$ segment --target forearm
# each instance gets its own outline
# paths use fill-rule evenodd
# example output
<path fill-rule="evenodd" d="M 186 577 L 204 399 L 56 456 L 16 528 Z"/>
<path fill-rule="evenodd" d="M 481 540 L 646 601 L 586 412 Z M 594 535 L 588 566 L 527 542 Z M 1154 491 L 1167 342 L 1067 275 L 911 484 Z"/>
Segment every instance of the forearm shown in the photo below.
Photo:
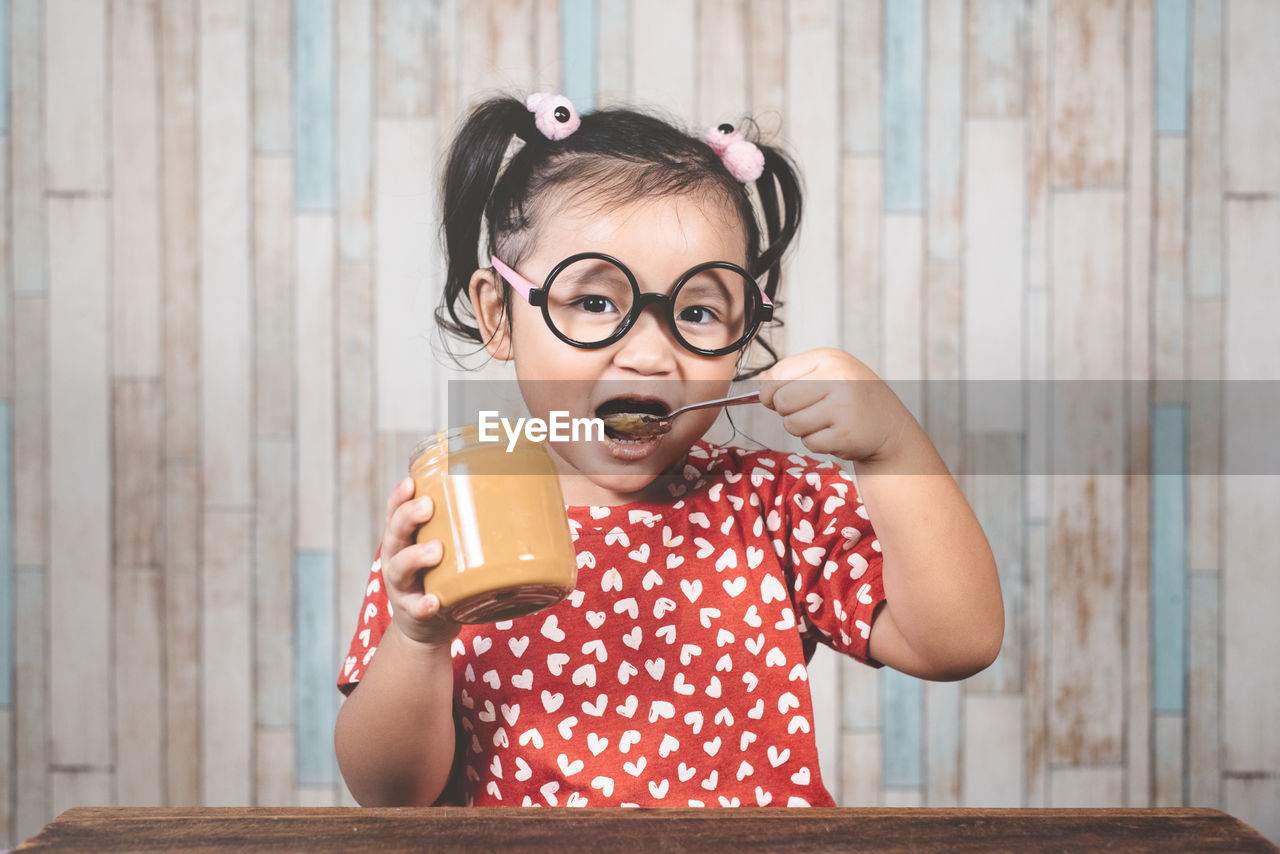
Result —
<path fill-rule="evenodd" d="M 886 602 L 872 632 L 871 655 L 886 664 L 925 679 L 961 679 L 988 666 L 998 654 L 1003 635 L 1003 603 L 994 559 L 977 517 L 921 427 L 904 412 L 903 428 L 882 454 L 855 464 L 859 490 L 881 546 Z"/>
<path fill-rule="evenodd" d="M 408 640 L 392 623 L 387 630 L 362 680 L 340 708 L 335 731 L 335 749 L 343 777 L 356 800 L 364 806 L 431 805 L 446 786 L 454 757 L 455 737 L 452 711 L 453 677 L 448 644 L 429 646 Z"/>

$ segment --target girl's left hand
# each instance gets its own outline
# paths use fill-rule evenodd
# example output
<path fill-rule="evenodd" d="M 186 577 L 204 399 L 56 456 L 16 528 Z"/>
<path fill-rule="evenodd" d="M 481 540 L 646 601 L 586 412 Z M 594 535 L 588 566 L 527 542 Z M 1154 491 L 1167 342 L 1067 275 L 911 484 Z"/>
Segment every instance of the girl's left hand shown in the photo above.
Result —
<path fill-rule="evenodd" d="M 832 348 L 819 348 L 784 358 L 759 376 L 762 403 L 782 416 L 784 428 L 814 453 L 829 454 L 854 462 L 881 458 L 892 453 L 896 440 L 915 420 L 889 387 L 861 361 L 846 352 Z"/>

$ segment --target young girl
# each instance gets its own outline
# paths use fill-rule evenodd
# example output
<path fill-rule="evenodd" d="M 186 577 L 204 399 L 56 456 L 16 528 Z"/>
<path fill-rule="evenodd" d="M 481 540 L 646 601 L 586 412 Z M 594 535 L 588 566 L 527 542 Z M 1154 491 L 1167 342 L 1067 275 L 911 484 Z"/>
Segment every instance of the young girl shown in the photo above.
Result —
<path fill-rule="evenodd" d="M 718 411 L 701 409 L 673 419 L 665 435 L 546 445 L 558 469 L 577 555 L 578 583 L 573 595 L 540 613 L 488 625 L 460 625 L 444 619 L 422 581 L 444 554 L 439 541 L 416 545 L 412 535 L 436 510 L 405 479 L 389 495 L 385 533 L 338 685 L 347 697 L 334 736 L 343 778 L 362 805 L 834 805 L 819 773 L 806 661 L 819 642 L 866 662 L 930 679 L 963 679 L 993 662 L 1001 643 L 1004 617 L 996 569 L 983 530 L 925 434 L 891 390 L 854 356 L 823 348 L 783 358 L 759 375 L 761 400 L 808 449 L 852 462 L 858 482 L 836 465 L 795 454 L 717 447 L 703 440 Z M 494 359 L 512 361 L 531 415 L 566 409 L 574 417 L 636 411 L 663 414 L 691 402 L 725 395 L 777 294 L 782 258 L 799 224 L 799 181 L 785 156 L 721 124 L 701 140 L 634 110 L 609 109 L 580 117 L 563 96 L 492 99 L 473 111 L 452 147 L 443 190 L 449 274 L 438 319 L 447 330 L 482 345 Z M 515 136 L 524 146 L 505 158 Z"/>

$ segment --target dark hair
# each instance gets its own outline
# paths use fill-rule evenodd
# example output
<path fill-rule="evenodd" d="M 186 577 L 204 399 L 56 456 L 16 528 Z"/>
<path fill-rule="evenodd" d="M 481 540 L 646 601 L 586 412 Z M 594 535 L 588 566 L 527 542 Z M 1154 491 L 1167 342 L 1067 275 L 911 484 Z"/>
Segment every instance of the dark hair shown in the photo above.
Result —
<path fill-rule="evenodd" d="M 480 104 L 470 114 L 454 139 L 444 175 L 442 228 L 447 256 L 447 276 L 436 318 L 441 328 L 463 339 L 484 344 L 468 297 L 470 279 L 477 267 L 487 267 L 490 254 L 516 266 L 526 251 L 539 215 L 553 191 L 586 192 L 607 204 L 614 200 L 705 193 L 729 201 L 744 225 L 747 239 L 747 268 L 776 304 L 783 256 L 798 229 L 801 211 L 801 190 L 797 171 L 786 154 L 754 140 L 764 156 L 764 173 L 751 185 L 743 185 L 731 175 L 708 144 L 661 119 L 631 109 L 609 108 L 582 115 L 580 129 L 561 141 L 550 141 L 535 128 L 533 114 L 515 97 L 497 97 Z M 755 186 L 764 228 L 759 224 L 748 186 Z M 525 144 L 507 160 L 508 149 L 516 136 Z M 756 337 L 775 362 L 777 355 L 768 343 Z M 487 245 L 480 262 L 480 240 L 487 232 Z M 504 306 L 509 304 L 510 286 L 504 291 Z M 743 375 L 750 376 L 769 366 L 765 364 Z M 744 133 L 755 136 L 753 124 Z"/>

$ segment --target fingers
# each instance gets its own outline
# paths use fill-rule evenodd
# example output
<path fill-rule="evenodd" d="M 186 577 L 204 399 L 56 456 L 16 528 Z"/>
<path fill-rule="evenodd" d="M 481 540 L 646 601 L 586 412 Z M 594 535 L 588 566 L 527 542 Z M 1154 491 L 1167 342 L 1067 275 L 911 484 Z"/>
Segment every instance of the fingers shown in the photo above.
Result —
<path fill-rule="evenodd" d="M 434 509 L 431 498 L 424 496 L 419 498 L 411 498 L 393 506 L 389 505 L 390 510 L 383 540 L 383 555 L 392 555 L 412 543 L 417 529 L 431 519 Z M 393 501 L 398 492 L 398 487 L 396 492 L 392 492 Z"/>
<path fill-rule="evenodd" d="M 789 382 L 775 391 L 772 400 L 774 410 L 785 417 L 815 406 L 828 398 L 832 394 L 833 382 L 817 380 L 805 380 L 797 382 Z"/>
<path fill-rule="evenodd" d="M 402 595 L 422 594 L 421 576 L 426 571 L 439 565 L 443 557 L 443 548 L 440 540 L 430 540 L 421 544 L 410 544 L 396 552 L 390 560 L 384 562 L 383 571 L 385 582 L 391 590 Z"/>
<path fill-rule="evenodd" d="M 405 477 L 391 492 L 386 505 L 385 522 L 389 523 L 396 508 L 414 497 L 415 491 L 414 481 L 409 477 Z"/>
<path fill-rule="evenodd" d="M 817 370 L 821 361 L 820 351 L 808 351 L 781 360 L 758 376 L 760 386 L 761 402 L 767 407 L 776 410 L 775 397 L 778 391 L 792 381 L 811 375 Z"/>

